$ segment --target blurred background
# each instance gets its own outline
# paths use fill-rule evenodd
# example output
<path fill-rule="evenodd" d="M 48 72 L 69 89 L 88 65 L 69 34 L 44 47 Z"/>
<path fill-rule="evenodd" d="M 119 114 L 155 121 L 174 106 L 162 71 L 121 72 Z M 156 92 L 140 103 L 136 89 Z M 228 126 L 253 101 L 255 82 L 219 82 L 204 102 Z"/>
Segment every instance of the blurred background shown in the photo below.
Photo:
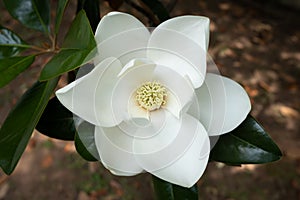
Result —
<path fill-rule="evenodd" d="M 235 80 L 244 86 L 251 99 L 253 107 L 251 113 L 264 127 L 281 149 L 284 155 L 280 161 L 263 165 L 244 165 L 240 167 L 231 167 L 218 163 L 210 163 L 204 175 L 198 182 L 200 199 L 223 200 L 229 200 L 300 199 L 300 87 L 300 0 L 281 0 L 271 1 L 242 0 L 238 1 L 228 0 L 221 1 L 213 0 L 208 1 L 200 0 L 165 0 L 164 2 L 171 11 L 171 16 L 190 14 L 208 16 L 211 20 L 210 28 L 211 34 L 209 52 L 222 74 Z M 50 200 L 54 199 L 77 200 L 150 200 L 154 199 L 150 175 L 146 174 L 126 178 L 114 176 L 107 172 L 100 163 L 89 163 L 83 160 L 76 152 L 72 142 L 66 142 L 52 139 L 35 132 L 15 171 L 11 176 L 7 176 L 0 170 L 0 199 L 11 200 Z M 47 62 L 47 57 L 41 57 L 24 73 L 8 85 L 0 89 L 0 124 L 3 122 L 9 111 L 19 98 L 35 81 L 39 75 L 40 69 Z M 27 41 L 36 42 L 41 41 L 43 35 L 26 28 L 10 17 L 0 0 L 0 24 L 4 25 L 18 33 Z M 147 19 L 129 6 L 134 0 L 120 0 L 118 10 L 128 12 L 135 15 L 147 25 Z M 76 12 L 76 1 L 70 1 L 63 22 L 63 27 L 68 27 Z M 106 2 L 102 2 L 100 7 L 102 16 L 113 9 Z M 68 28 L 60 34 L 64 36 Z"/>

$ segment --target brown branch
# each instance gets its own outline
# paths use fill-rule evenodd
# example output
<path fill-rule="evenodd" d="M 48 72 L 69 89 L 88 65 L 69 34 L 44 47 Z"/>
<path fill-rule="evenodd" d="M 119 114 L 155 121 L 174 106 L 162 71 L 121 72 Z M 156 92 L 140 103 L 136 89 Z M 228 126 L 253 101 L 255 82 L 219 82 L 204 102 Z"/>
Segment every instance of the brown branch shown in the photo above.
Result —
<path fill-rule="evenodd" d="M 155 25 L 159 24 L 159 21 L 158 20 L 153 13 L 145 8 L 144 8 L 133 1 L 131 0 L 124 0 L 125 4 L 126 3 L 142 14 L 148 18 L 150 22 L 150 25 Z"/>
<path fill-rule="evenodd" d="M 171 10 L 172 11 L 177 3 L 177 0 L 170 0 L 170 1 L 166 6 L 166 8 L 170 14 Z"/>

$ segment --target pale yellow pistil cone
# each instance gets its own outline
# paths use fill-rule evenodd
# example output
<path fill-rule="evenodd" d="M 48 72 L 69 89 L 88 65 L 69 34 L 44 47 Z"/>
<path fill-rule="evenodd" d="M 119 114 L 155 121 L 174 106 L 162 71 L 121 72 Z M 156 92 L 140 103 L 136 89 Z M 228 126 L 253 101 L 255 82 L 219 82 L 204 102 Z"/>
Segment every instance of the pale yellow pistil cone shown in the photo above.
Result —
<path fill-rule="evenodd" d="M 156 81 L 152 81 L 154 82 L 147 82 L 142 84 L 136 91 L 136 99 L 140 107 L 141 107 L 147 110 L 147 111 L 151 111 L 155 110 L 160 109 L 161 106 L 166 104 L 166 100 L 165 100 L 167 95 L 167 91 L 165 87 Z"/>

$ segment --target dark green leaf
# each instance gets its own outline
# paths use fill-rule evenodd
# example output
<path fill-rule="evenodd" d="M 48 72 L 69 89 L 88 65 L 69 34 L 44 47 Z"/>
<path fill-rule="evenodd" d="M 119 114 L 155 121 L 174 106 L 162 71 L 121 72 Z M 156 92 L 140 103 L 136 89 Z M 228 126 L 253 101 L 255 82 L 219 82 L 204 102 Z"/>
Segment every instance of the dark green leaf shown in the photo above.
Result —
<path fill-rule="evenodd" d="M 43 134 L 44 134 L 50 137 L 63 140 L 74 140 L 75 135 L 76 131 L 73 118 L 73 113 L 71 112 L 62 105 L 57 98 L 58 97 L 53 97 L 48 103 L 36 127 L 37 130 Z"/>
<path fill-rule="evenodd" d="M 198 198 L 198 188 L 196 184 L 190 188 L 187 188 L 181 187 L 177 185 L 173 185 L 173 189 L 174 195 L 176 200 L 197 200 Z"/>
<path fill-rule="evenodd" d="M 65 38 L 62 46 L 63 48 L 78 49 L 85 50 L 83 49 L 88 49 L 90 50 L 97 46 L 94 37 L 94 35 L 92 31 L 87 17 L 85 11 L 83 11 L 83 10 L 78 13 L 76 17 L 72 23 L 70 28 Z"/>
<path fill-rule="evenodd" d="M 173 185 L 171 183 L 164 181 L 163 180 L 158 178 L 154 176 L 152 176 L 152 181 L 155 193 L 157 200 L 174 200 Z"/>
<path fill-rule="evenodd" d="M 56 3 L 58 4 L 57 7 L 56 13 L 55 26 L 55 33 L 56 35 L 59 31 L 59 29 L 62 19 L 65 9 L 69 1 L 70 0 L 60 0 Z"/>
<path fill-rule="evenodd" d="M 26 146 L 37 123 L 45 108 L 50 97 L 58 82 L 58 78 L 45 82 L 38 82 L 33 85 L 22 97 L 11 111 L 6 119 L 3 124 L 0 130 L 0 165 L 3 170 L 6 174 L 11 174 L 13 171 L 26 147 Z"/>
<path fill-rule="evenodd" d="M 84 11 L 85 9 L 86 14 L 92 29 L 95 32 L 99 22 L 100 22 L 100 13 L 99 4 L 99 0 L 80 0 L 78 1 L 77 10 L 78 12 L 83 9 Z"/>
<path fill-rule="evenodd" d="M 221 135 L 217 143 L 211 152 L 210 156 L 210 160 L 222 162 L 234 165 L 245 164 L 257 164 L 266 163 L 270 162 L 275 161 L 281 158 L 282 154 L 280 150 L 263 128 L 253 117 L 249 115 L 237 128 L 227 134 Z"/>
<path fill-rule="evenodd" d="M 69 30 L 63 43 L 63 49 L 57 54 L 48 62 L 44 68 L 41 73 L 40 80 L 48 80 L 52 78 L 60 75 L 64 73 L 75 69 L 84 63 L 86 59 L 94 49 L 96 45 L 95 39 L 87 18 L 84 11 L 80 11 L 74 20 Z"/>
<path fill-rule="evenodd" d="M 3 58 L 10 57 L 14 56 L 18 54 L 23 50 L 29 47 L 21 38 L 10 30 L 0 26 L 0 59 Z"/>
<path fill-rule="evenodd" d="M 57 54 L 47 63 L 40 76 L 40 80 L 44 81 L 55 77 L 66 72 L 73 70 L 80 66 L 80 65 L 84 63 L 85 59 L 89 53 L 90 52 L 85 50 L 71 49 L 66 49 L 62 50 Z"/>
<path fill-rule="evenodd" d="M 197 200 L 198 198 L 198 189 L 196 183 L 193 187 L 189 188 L 180 187 L 180 186 L 172 184 L 156 177 L 154 176 L 152 176 L 152 180 L 155 192 L 156 198 L 158 200 Z"/>
<path fill-rule="evenodd" d="M 30 56 L 18 57 L 5 58 L 0 60 L 0 88 L 4 86 L 16 77 L 22 72 L 26 69 L 34 62 L 35 56 L 33 55 Z"/>
<path fill-rule="evenodd" d="M 170 17 L 168 12 L 164 5 L 158 0 L 140 0 L 145 4 L 146 4 L 159 19 L 162 22 L 169 19 Z"/>
<path fill-rule="evenodd" d="M 48 0 L 4 0 L 4 3 L 7 9 L 12 16 L 18 20 L 24 25 L 30 28 L 47 33 L 49 33 L 50 29 L 50 1 Z"/>
<path fill-rule="evenodd" d="M 75 146 L 77 151 L 85 160 L 90 161 L 98 161 L 99 156 L 95 145 L 94 138 L 94 130 L 95 126 L 87 122 L 83 122 L 77 127 L 78 129 L 78 131 L 75 136 Z M 80 132 L 82 136 L 80 137 L 77 133 Z"/>

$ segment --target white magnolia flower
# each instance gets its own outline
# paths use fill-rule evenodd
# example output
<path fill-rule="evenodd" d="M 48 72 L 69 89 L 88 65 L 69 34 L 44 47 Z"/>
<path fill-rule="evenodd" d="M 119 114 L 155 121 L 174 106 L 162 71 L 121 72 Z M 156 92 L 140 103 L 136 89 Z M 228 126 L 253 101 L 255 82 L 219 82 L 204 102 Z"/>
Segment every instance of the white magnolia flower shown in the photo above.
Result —
<path fill-rule="evenodd" d="M 95 36 L 98 45 L 97 49 L 99 53 L 94 60 L 95 68 L 89 73 L 56 92 L 57 96 L 61 103 L 76 115 L 95 126 L 89 131 L 83 128 L 78 130 L 81 138 L 91 137 L 94 149 L 88 148 L 92 152 L 96 151 L 99 155 L 99 159 L 108 170 L 117 175 L 131 176 L 146 171 L 169 182 L 185 187 L 189 187 L 196 183 L 203 173 L 207 165 L 210 151 L 210 137 L 226 133 L 237 127 L 246 117 L 250 110 L 250 102 L 248 96 L 241 86 L 232 80 L 216 74 L 206 73 L 206 59 L 209 37 L 209 18 L 197 16 L 186 16 L 176 17 L 161 24 L 151 32 L 139 21 L 129 14 L 113 12 L 102 18 L 98 26 Z"/>

